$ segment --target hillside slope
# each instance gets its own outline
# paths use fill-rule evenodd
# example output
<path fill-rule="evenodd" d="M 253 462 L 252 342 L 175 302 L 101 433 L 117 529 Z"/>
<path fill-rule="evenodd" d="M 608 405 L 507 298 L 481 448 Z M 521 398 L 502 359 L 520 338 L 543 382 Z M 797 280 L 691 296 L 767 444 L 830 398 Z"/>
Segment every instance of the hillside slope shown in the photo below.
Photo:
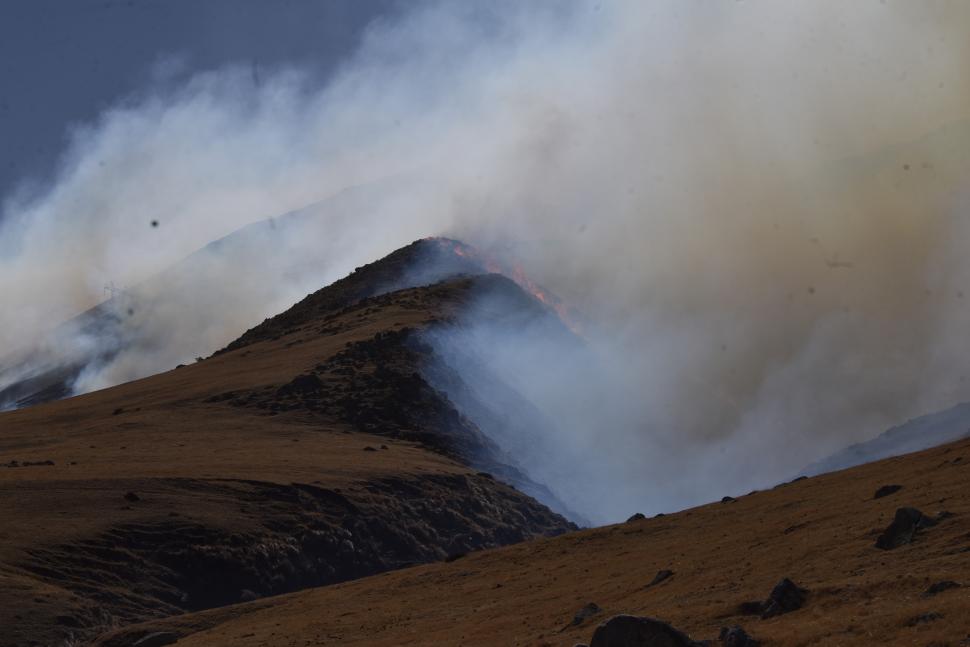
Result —
<path fill-rule="evenodd" d="M 698 640 L 716 640 L 722 627 L 740 625 L 765 647 L 907 645 L 956 647 L 970 642 L 970 440 L 791 483 L 743 497 L 679 512 L 476 553 L 454 562 L 422 566 L 346 583 L 145 625 L 103 637 L 100 646 L 117 647 L 152 632 L 168 632 L 186 647 L 357 645 L 379 646 L 414 645 L 516 645 L 569 647 L 588 642 L 597 624 L 618 613 L 661 618 Z M 940 521 L 917 532 L 912 543 L 885 551 L 874 545 L 898 509 L 912 505 Z M 761 620 L 759 604 L 784 577 L 808 591 L 802 608 Z M 902 488 L 875 499 L 876 491 L 891 483 Z"/>
<path fill-rule="evenodd" d="M 139 283 L 115 290 L 109 299 L 67 320 L 23 348 L 0 348 L 0 410 L 28 406 L 57 399 L 95 387 L 115 384 L 153 374 L 212 351 L 238 335 L 253 317 L 277 314 L 303 296 L 338 278 L 337 270 L 352 261 L 341 250 L 380 250 L 380 244 L 367 242 L 368 231 L 348 225 L 377 209 L 382 200 L 391 200 L 403 189 L 399 182 L 389 180 L 347 190 L 298 210 L 247 225 L 199 249 L 173 265 Z M 166 236 L 164 218 L 158 228 L 148 228 L 147 237 Z M 113 366 L 114 370 L 100 380 L 92 379 Z M 179 333 L 191 328 L 191 338 Z"/>
<path fill-rule="evenodd" d="M 305 316 L 290 312 L 258 329 L 271 331 L 206 360 L 145 379 L 74 398 L 0 414 L 0 516 L 13 521 L 0 527 L 0 645 L 46 645 L 73 638 L 87 638 L 130 624 L 341 581 L 574 529 L 570 522 L 506 483 L 533 484 L 470 422 L 420 376 L 421 365 L 430 350 L 421 340 L 421 330 L 455 316 L 482 291 L 509 294 L 514 316 L 553 316 L 507 278 L 488 274 L 456 275 L 454 270 L 476 268 L 459 264 L 442 282 L 361 299 L 367 289 L 344 298 L 346 282 L 315 296 L 328 304 Z M 382 276 L 400 275 L 399 255 L 366 271 Z M 405 250 L 405 256 L 440 244 L 424 240 Z M 372 292 L 384 291 L 365 276 Z"/>

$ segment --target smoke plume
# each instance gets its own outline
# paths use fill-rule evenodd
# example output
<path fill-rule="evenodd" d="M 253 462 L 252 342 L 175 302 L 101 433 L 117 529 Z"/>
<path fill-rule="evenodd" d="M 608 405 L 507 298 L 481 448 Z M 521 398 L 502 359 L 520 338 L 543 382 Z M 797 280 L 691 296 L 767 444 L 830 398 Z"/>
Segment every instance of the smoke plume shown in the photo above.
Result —
<path fill-rule="evenodd" d="M 608 3 L 457 3 L 416 5 L 407 17 L 373 24 L 360 48 L 325 87 L 314 87 L 299 70 L 279 70 L 254 86 L 247 67 L 202 72 L 177 89 L 148 87 L 76 130 L 57 174 L 41 193 L 8 196 L 0 223 L 0 349 L 28 348 L 47 336 L 54 325 L 100 302 L 107 282 L 129 287 L 145 305 L 153 328 L 152 343 L 113 355 L 78 384 L 83 391 L 146 375 L 211 351 L 330 280 L 411 240 L 437 234 L 453 236 L 512 262 L 584 315 L 585 351 L 556 353 L 526 333 L 462 327 L 441 348 L 473 350 L 528 397 L 557 430 L 533 465 L 566 502 L 595 522 L 685 505 L 784 479 L 813 460 L 915 415 L 970 398 L 964 336 L 970 322 L 970 230 L 964 186 L 970 177 L 969 77 L 965 74 L 970 6 L 960 2 L 814 2 L 634 0 Z M 276 235 L 260 229 L 244 247 L 208 248 L 164 300 L 150 279 L 193 252 L 241 227 L 313 204 Z M 68 331 L 57 346 L 87 343 Z"/>

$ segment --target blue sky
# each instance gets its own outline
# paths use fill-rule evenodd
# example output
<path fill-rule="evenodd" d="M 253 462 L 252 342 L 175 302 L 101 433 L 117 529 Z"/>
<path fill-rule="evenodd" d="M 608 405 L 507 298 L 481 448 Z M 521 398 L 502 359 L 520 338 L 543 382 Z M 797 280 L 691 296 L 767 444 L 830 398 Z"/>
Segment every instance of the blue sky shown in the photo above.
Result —
<path fill-rule="evenodd" d="M 271 68 L 293 64 L 324 78 L 356 46 L 368 23 L 396 12 L 396 0 L 5 0 L 0 3 L 0 201 L 25 182 L 41 184 L 52 175 L 71 125 L 93 121 L 103 109 L 165 78 L 174 81 L 199 71 L 236 63 L 251 66 L 255 82 Z"/>

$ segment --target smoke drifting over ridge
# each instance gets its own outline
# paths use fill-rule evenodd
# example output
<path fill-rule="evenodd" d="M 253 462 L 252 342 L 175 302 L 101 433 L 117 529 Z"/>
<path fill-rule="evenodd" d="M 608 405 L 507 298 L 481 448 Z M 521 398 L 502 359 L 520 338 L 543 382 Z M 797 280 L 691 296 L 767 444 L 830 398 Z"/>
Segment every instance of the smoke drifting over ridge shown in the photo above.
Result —
<path fill-rule="evenodd" d="M 295 69 L 266 75 L 257 88 L 244 68 L 202 73 L 177 91 L 144 91 L 76 132 L 58 175 L 44 194 L 7 198 L 0 227 L 0 349 L 28 346 L 53 325 L 100 301 L 106 281 L 133 287 L 235 228 L 304 206 L 353 186 L 367 194 L 366 205 L 331 219 L 324 208 L 315 226 L 260 250 L 243 282 L 232 282 L 241 269 L 213 249 L 206 272 L 225 278 L 226 294 L 212 294 L 213 282 L 183 282 L 178 303 L 158 304 L 151 315 L 167 341 L 148 352 L 129 353 L 86 382 L 89 389 L 145 375 L 216 348 L 320 285 L 413 239 L 443 233 L 517 260 L 532 278 L 586 314 L 591 360 L 528 366 L 533 397 L 580 456 L 595 455 L 590 491 L 618 491 L 616 508 L 596 516 L 592 499 L 581 511 L 601 521 L 636 505 L 659 509 L 782 479 L 812 460 L 914 415 L 970 398 L 970 374 L 963 339 L 970 322 L 967 197 L 970 162 L 970 81 L 965 74 L 970 7 L 960 2 L 703 3 L 668 1 L 600 4 L 511 3 L 474 8 L 427 4 L 402 20 L 374 25 L 361 49 L 326 88 L 310 88 Z M 516 374 L 514 352 L 494 370 Z M 488 343 L 514 349 L 525 340 L 507 337 Z"/>

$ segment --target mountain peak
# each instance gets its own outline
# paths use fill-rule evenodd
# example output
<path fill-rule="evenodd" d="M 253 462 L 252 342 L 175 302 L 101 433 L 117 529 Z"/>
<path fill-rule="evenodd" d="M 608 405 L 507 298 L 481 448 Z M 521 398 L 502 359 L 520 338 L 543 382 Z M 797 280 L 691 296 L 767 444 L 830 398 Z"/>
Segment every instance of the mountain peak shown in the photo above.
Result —
<path fill-rule="evenodd" d="M 413 242 L 374 262 L 358 267 L 349 275 L 309 295 L 286 311 L 265 321 L 251 329 L 216 354 L 232 351 L 259 341 L 275 338 L 313 319 L 347 307 L 363 299 L 407 288 L 429 285 L 457 277 L 490 274 L 502 274 L 540 302 L 556 311 L 563 319 L 564 311 L 561 301 L 527 278 L 521 269 L 504 264 L 474 247 L 456 239 L 444 237 L 428 237 Z"/>

